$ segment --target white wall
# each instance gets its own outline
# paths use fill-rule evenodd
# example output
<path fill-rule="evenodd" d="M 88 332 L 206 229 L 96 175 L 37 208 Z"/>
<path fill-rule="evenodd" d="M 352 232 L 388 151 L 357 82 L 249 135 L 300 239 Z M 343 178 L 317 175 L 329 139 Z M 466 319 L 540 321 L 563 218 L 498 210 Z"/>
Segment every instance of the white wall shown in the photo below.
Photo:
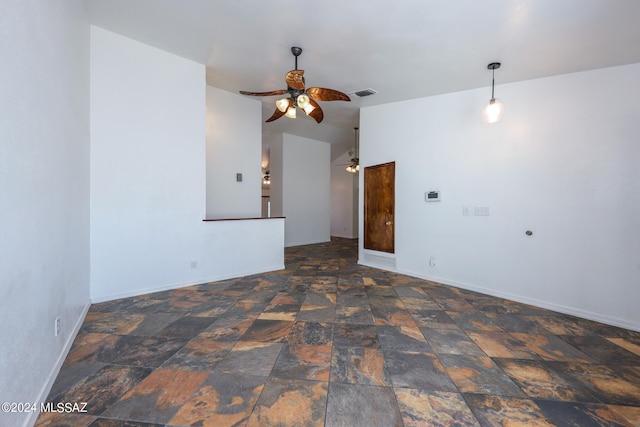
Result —
<path fill-rule="evenodd" d="M 28 0 L 4 1 L 0 7 L 0 54 L 3 64 L 0 70 L 0 321 L 0 402 L 35 402 L 46 397 L 89 303 L 89 36 L 89 28 L 81 1 L 52 2 Z M 0 426 L 26 425 L 34 422 L 37 413 L 0 413 Z M 54 320 L 59 315 L 63 333 L 54 337 Z"/>
<path fill-rule="evenodd" d="M 366 166 L 396 160 L 396 269 L 409 274 L 530 303 L 618 325 L 640 330 L 640 214 L 640 145 L 638 141 L 640 109 L 640 64 L 636 64 L 497 86 L 496 93 L 507 105 L 504 120 L 494 125 L 483 125 L 479 114 L 490 93 L 487 88 L 362 109 L 361 114 L 361 161 Z M 442 190 L 441 203 L 424 203 L 424 192 L 431 189 Z M 473 216 L 474 207 L 490 207 L 490 216 Z M 471 207 L 471 216 L 462 216 L 463 206 Z M 437 264 L 430 268 L 428 260 L 433 255 Z M 527 238 L 525 230 L 533 230 L 533 236 Z"/>
<path fill-rule="evenodd" d="M 293 246 L 326 242 L 330 241 L 330 224 L 331 220 L 330 207 L 330 144 L 324 142 L 283 133 L 282 142 L 278 141 L 271 147 L 270 156 L 272 216 L 286 216 L 285 227 L 285 246 Z"/>
<path fill-rule="evenodd" d="M 259 100 L 207 86 L 207 158 L 206 189 L 207 193 L 206 214 L 207 218 L 261 217 L 261 195 L 262 175 L 261 171 L 262 121 L 261 104 Z M 243 182 L 236 182 L 236 173 L 243 173 Z"/>
<path fill-rule="evenodd" d="M 284 136 L 281 132 L 272 142 L 270 148 L 269 163 L 271 180 L 270 181 L 270 188 L 271 216 L 284 216 L 284 183 L 283 179 L 284 169 L 284 157 L 283 152 L 284 148 L 283 141 Z"/>
<path fill-rule="evenodd" d="M 348 153 L 345 153 L 332 162 L 331 167 L 330 187 L 331 195 L 331 219 L 330 232 L 332 236 L 347 238 L 358 238 L 357 220 L 358 214 L 357 186 L 359 174 L 348 173 L 345 169 L 351 158 Z"/>
<path fill-rule="evenodd" d="M 202 223 L 205 212 L 205 66 L 92 26 L 91 79 L 91 297 L 94 302 L 170 288 L 283 268 L 283 230 L 277 236 L 278 223 L 271 220 L 256 220 L 254 225 L 239 221 L 224 223 Z M 259 180 L 255 202 L 259 213 L 260 205 Z M 256 163 L 259 171 L 260 159 L 258 146 Z M 239 239 L 236 232 L 247 234 Z"/>

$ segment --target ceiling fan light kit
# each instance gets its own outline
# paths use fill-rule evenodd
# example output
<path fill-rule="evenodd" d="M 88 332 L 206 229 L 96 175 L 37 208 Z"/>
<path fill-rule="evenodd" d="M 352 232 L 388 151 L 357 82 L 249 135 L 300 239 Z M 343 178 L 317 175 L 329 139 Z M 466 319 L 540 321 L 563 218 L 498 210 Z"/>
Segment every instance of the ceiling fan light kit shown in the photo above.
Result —
<path fill-rule="evenodd" d="M 316 108 L 310 103 L 309 103 L 304 107 L 302 107 L 306 114 L 308 115 Z"/>
<path fill-rule="evenodd" d="M 304 109 L 308 106 L 310 105 L 310 100 L 308 96 L 304 94 L 302 94 L 297 97 L 297 104 L 300 108 Z"/>
<path fill-rule="evenodd" d="M 494 94 L 495 78 L 495 70 L 501 68 L 501 63 L 497 62 L 494 62 L 487 65 L 487 69 L 492 70 L 492 89 L 491 98 L 489 102 L 485 107 L 483 113 L 483 121 L 488 124 L 495 123 L 501 120 L 503 116 L 504 112 L 504 105 L 500 99 L 495 98 Z"/>
<path fill-rule="evenodd" d="M 276 106 L 278 109 L 280 111 L 284 113 L 286 112 L 289 106 L 289 99 L 285 98 L 281 99 L 276 101 Z"/>
<path fill-rule="evenodd" d="M 241 94 L 252 96 L 271 96 L 288 94 L 289 97 L 282 98 L 276 101 L 276 109 L 271 117 L 265 121 L 270 122 L 276 120 L 284 115 L 290 118 L 296 118 L 296 108 L 301 108 L 307 115 L 311 117 L 319 123 L 323 120 L 324 114 L 317 101 L 350 101 L 349 96 L 337 90 L 317 87 L 306 88 L 305 84 L 305 80 L 303 76 L 305 70 L 298 70 L 298 66 L 297 61 L 298 57 L 302 52 L 302 48 L 293 46 L 291 51 L 295 58 L 295 69 L 288 72 L 285 77 L 287 85 L 287 89 L 276 90 L 267 92 L 258 92 L 240 91 Z"/>

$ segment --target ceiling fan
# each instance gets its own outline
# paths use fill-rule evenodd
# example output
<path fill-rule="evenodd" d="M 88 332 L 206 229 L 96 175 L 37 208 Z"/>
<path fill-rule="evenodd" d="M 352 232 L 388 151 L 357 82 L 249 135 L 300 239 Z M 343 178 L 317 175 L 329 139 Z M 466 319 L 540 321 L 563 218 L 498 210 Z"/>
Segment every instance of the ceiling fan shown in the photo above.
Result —
<path fill-rule="evenodd" d="M 296 118 L 296 107 L 301 108 L 306 114 L 314 119 L 319 123 L 323 120 L 324 114 L 317 101 L 350 101 L 349 96 L 337 90 L 317 87 L 305 88 L 304 70 L 298 70 L 297 65 L 298 56 L 302 53 L 302 48 L 293 46 L 291 51 L 295 58 L 295 69 L 288 72 L 285 77 L 285 81 L 287 85 L 287 89 L 283 89 L 264 92 L 258 92 L 240 91 L 241 94 L 252 96 L 271 96 L 287 94 L 290 96 L 276 101 L 276 109 L 272 116 L 265 121 L 271 122 L 285 115 L 290 118 Z"/>
<path fill-rule="evenodd" d="M 358 132 L 359 128 L 354 126 L 355 136 L 355 142 L 353 151 L 349 151 L 348 154 L 350 157 L 349 163 L 334 165 L 337 166 L 347 166 L 345 170 L 351 173 L 355 173 L 359 172 L 360 168 L 359 161 L 359 146 L 358 148 L 359 143 Z"/>

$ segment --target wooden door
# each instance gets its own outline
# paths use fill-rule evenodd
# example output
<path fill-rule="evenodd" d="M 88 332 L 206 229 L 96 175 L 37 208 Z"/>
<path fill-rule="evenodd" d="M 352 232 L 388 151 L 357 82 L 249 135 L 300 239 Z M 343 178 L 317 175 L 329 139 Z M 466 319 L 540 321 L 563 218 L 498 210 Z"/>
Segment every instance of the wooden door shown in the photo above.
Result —
<path fill-rule="evenodd" d="M 395 162 L 391 162 L 364 168 L 364 248 L 383 252 L 394 253 L 394 240 L 395 182 Z"/>

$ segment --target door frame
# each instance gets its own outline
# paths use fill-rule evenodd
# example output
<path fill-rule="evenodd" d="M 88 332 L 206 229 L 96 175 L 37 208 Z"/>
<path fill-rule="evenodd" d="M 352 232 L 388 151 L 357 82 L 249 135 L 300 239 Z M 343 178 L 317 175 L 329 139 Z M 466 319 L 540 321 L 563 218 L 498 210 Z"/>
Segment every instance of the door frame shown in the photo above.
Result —
<path fill-rule="evenodd" d="M 373 251 L 383 252 L 389 254 L 395 254 L 395 181 L 396 161 L 369 166 L 364 168 L 363 185 L 363 249 Z M 376 218 L 377 223 L 382 221 L 385 223 L 368 225 L 369 215 L 369 203 L 368 192 L 371 191 L 368 187 L 367 182 L 367 172 L 381 168 L 387 168 L 392 167 L 390 187 L 387 187 L 391 194 L 386 200 L 392 204 L 386 208 L 386 212 L 382 213 L 379 218 Z M 384 235 L 378 236 L 372 240 L 370 233 L 373 228 Z M 377 243 L 383 240 L 388 240 L 388 236 L 384 236 L 390 231 L 390 238 L 391 242 L 382 242 L 382 247 Z M 386 227 L 391 227 L 390 230 Z"/>

